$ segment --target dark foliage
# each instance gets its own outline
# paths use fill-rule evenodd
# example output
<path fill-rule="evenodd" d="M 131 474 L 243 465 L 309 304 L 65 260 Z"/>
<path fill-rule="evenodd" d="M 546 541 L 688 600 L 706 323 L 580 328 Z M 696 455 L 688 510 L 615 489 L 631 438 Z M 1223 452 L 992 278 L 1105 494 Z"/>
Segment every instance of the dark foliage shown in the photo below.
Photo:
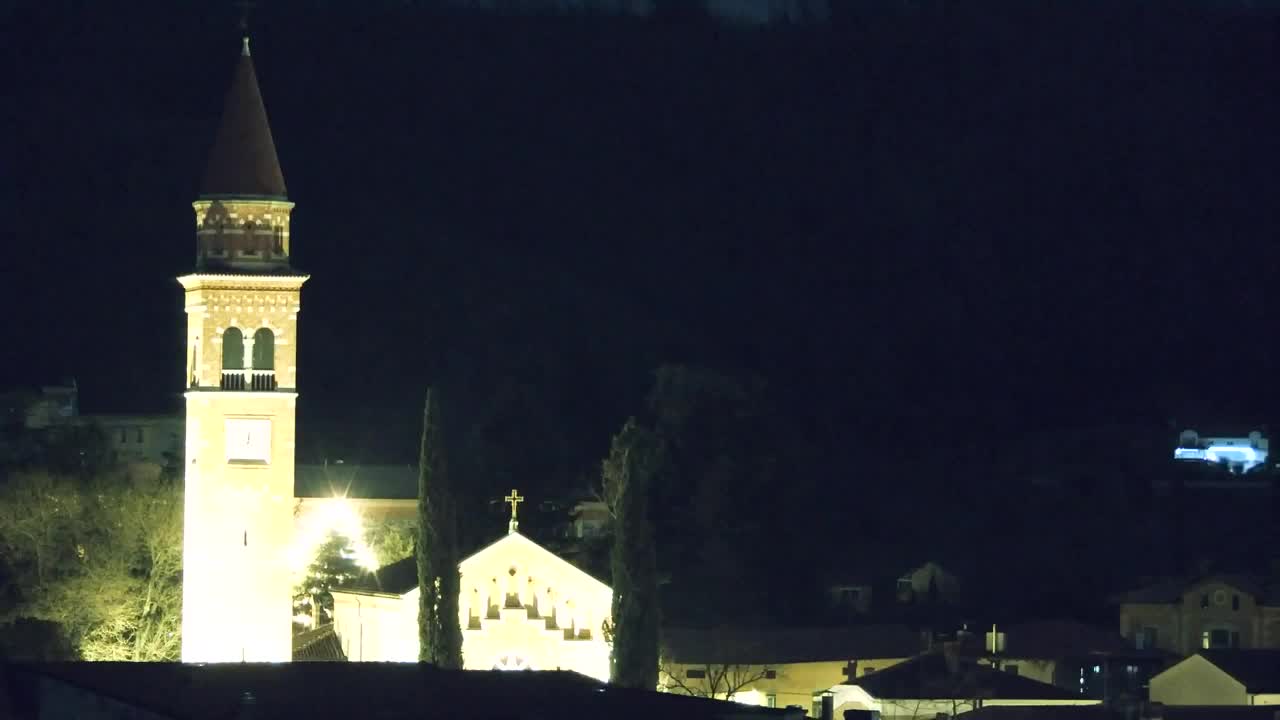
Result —
<path fill-rule="evenodd" d="M 462 641 L 458 601 L 460 582 L 456 512 L 448 476 L 445 447 L 440 425 L 440 413 L 434 391 L 428 388 L 425 400 L 419 469 L 419 533 L 416 547 L 420 600 L 418 618 L 421 661 L 432 663 L 444 668 L 457 669 L 462 668 Z"/>
<path fill-rule="evenodd" d="M 629 420 L 615 437 L 609 454 L 602 466 L 603 490 L 615 518 L 611 558 L 613 597 L 612 618 L 611 681 L 622 686 L 650 690 L 657 687 L 659 664 L 659 630 L 661 618 L 654 533 L 649 517 L 649 499 L 651 479 L 661 460 L 662 448 L 657 436 L 633 420 Z"/>

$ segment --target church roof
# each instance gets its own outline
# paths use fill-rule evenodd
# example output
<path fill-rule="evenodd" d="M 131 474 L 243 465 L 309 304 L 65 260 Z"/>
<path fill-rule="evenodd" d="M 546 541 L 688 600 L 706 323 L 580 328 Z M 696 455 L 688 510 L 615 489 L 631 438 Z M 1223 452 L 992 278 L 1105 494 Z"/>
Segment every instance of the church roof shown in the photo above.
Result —
<path fill-rule="evenodd" d="M 298 464 L 295 469 L 295 498 L 329 498 L 337 495 L 354 499 L 379 499 L 416 500 L 418 495 L 418 470 L 412 465 L 371 465 L 336 463 L 332 464 Z"/>
<path fill-rule="evenodd" d="M 392 595 L 403 595 L 418 587 L 416 556 L 411 556 L 360 576 L 349 583 L 334 590 L 338 591 Z M 481 556 L 497 551 L 503 546 L 513 543 L 526 544 L 545 554 L 549 559 L 566 565 L 598 585 L 604 590 L 610 590 L 607 584 L 577 567 L 530 539 L 518 533 L 509 533 L 461 561 L 460 566 L 464 567 Z"/>
<path fill-rule="evenodd" d="M 201 197 L 221 196 L 282 199 L 286 197 L 286 189 L 246 38 L 243 51 L 236 67 L 231 87 L 227 94 L 221 121 L 209 159 L 200 192 Z"/>
<path fill-rule="evenodd" d="M 598 578 L 576 566 L 529 538 L 517 532 L 511 532 L 486 546 L 461 561 L 460 566 L 464 568 L 488 554 L 499 551 L 503 546 L 517 543 L 525 545 L 546 556 L 549 561 L 561 563 L 591 582 L 598 585 L 600 589 L 611 592 L 611 588 Z"/>

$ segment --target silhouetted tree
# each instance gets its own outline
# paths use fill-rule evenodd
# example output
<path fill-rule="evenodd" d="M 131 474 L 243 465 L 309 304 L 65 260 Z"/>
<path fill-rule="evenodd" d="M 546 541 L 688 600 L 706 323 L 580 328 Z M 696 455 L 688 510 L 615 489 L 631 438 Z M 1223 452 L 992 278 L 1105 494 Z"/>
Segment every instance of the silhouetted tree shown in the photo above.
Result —
<path fill-rule="evenodd" d="M 331 590 L 361 574 L 361 569 L 356 561 L 348 538 L 338 532 L 331 532 L 324 542 L 317 550 L 315 559 L 308 568 L 305 576 L 295 591 L 294 614 L 312 616 L 315 627 L 332 622 L 333 602 Z"/>
<path fill-rule="evenodd" d="M 601 469 L 604 493 L 615 519 L 611 561 L 613 586 L 611 670 L 611 681 L 621 686 L 651 690 L 657 688 L 659 665 L 659 635 L 660 611 L 657 590 L 657 569 L 653 533 L 648 514 L 648 499 L 650 480 L 661 456 L 661 448 L 657 436 L 631 418 L 614 438 L 610 452 Z"/>
<path fill-rule="evenodd" d="M 455 511 L 449 485 L 443 438 L 439 423 L 439 410 L 432 390 L 428 389 L 425 402 L 419 466 L 419 531 L 416 553 L 420 594 L 419 615 L 420 661 L 433 663 L 443 668 L 462 669 L 462 639 L 458 609 L 460 581 Z"/>

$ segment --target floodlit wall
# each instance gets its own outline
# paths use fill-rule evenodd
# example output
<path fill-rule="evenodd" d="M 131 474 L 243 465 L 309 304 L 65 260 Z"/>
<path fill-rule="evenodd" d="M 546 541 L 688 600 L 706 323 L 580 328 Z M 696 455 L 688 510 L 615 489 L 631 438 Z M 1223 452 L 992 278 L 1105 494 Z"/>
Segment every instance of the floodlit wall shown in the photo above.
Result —
<path fill-rule="evenodd" d="M 521 535 L 511 534 L 461 563 L 461 594 L 459 600 L 459 621 L 463 629 L 463 656 L 465 669 L 487 670 L 498 669 L 570 670 L 605 681 L 609 674 L 609 649 L 601 630 L 611 613 L 611 589 Z M 418 660 L 418 589 L 397 596 L 334 591 L 335 629 L 350 661 L 410 662 Z"/>
<path fill-rule="evenodd" d="M 1193 655 L 1152 677 L 1150 684 L 1150 701 L 1171 705 L 1247 705 L 1248 697 L 1244 686 L 1229 675 L 1199 655 Z"/>
<path fill-rule="evenodd" d="M 292 581 L 288 553 L 293 537 L 295 426 L 296 393 L 290 391 L 296 378 L 294 335 L 302 277 L 278 278 L 224 275 L 191 275 L 182 277 L 188 320 L 186 419 L 182 650 L 183 662 L 282 662 L 291 660 Z M 222 334 L 230 327 L 240 327 L 247 339 L 263 326 L 273 331 L 272 371 L 278 381 L 256 390 L 249 387 L 223 390 Z M 244 347 L 245 368 L 253 356 L 251 343 Z"/>
<path fill-rule="evenodd" d="M 728 699 L 718 692 L 715 697 L 747 704 L 780 707 L 798 705 L 810 711 L 815 695 L 846 681 L 845 671 L 848 666 L 847 660 L 733 666 L 701 663 L 664 663 L 660 677 L 660 686 L 668 692 L 709 696 L 712 690 L 710 678 L 695 675 L 719 672 L 726 672 L 734 686 L 741 685 L 735 696 Z M 880 671 L 905 661 L 910 658 L 858 658 L 856 654 L 848 659 L 857 661 L 856 677 L 865 676 L 870 671 Z M 723 691 L 727 686 L 722 683 L 714 690 Z M 769 678 L 766 671 L 772 671 L 774 676 Z M 690 677 L 691 670 L 696 677 Z"/>

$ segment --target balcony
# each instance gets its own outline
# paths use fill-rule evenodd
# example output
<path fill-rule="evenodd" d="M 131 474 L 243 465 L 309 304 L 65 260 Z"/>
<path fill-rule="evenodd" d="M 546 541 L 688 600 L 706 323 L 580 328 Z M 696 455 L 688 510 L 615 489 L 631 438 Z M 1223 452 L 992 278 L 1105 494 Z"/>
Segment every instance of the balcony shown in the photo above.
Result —
<path fill-rule="evenodd" d="M 273 391 L 277 389 L 277 385 L 273 370 L 253 369 L 223 369 L 219 389 L 233 391 Z"/>

